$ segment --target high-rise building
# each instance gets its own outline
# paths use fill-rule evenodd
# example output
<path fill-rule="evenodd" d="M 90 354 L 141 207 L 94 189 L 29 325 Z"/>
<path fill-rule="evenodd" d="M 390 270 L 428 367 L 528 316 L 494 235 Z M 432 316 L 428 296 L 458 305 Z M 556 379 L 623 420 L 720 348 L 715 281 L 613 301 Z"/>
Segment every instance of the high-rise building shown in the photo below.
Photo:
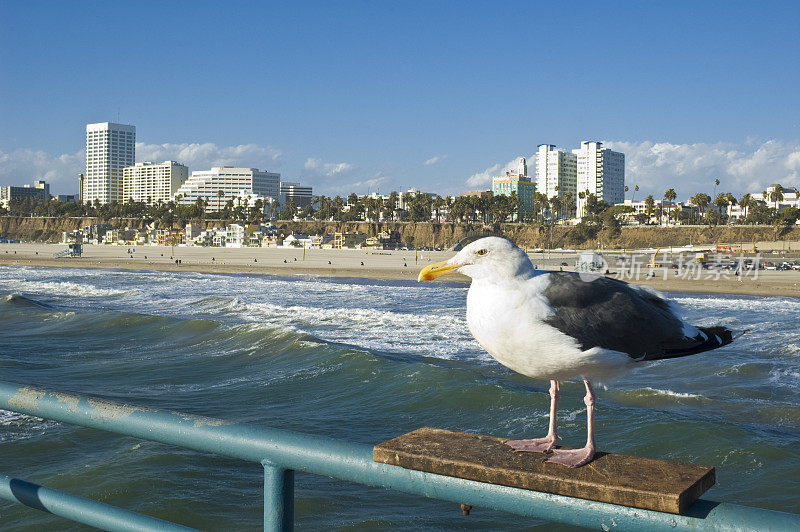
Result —
<path fill-rule="evenodd" d="M 224 166 L 205 171 L 194 171 L 175 193 L 176 198 L 180 197 L 178 201 L 180 205 L 190 205 L 196 203 L 198 198 L 203 198 L 206 203 L 206 211 L 217 211 L 223 209 L 226 203 L 243 193 L 252 195 L 277 199 L 280 193 L 280 174 L 262 171 L 254 168 L 244 168 Z"/>
<path fill-rule="evenodd" d="M 98 200 L 102 203 L 108 203 L 123 200 L 123 168 L 134 165 L 135 157 L 135 126 L 105 122 L 86 125 L 86 170 L 80 195 L 82 202 L 91 202 Z"/>
<path fill-rule="evenodd" d="M 498 176 L 493 178 L 492 187 L 492 191 L 494 195 L 505 195 L 509 196 L 514 192 L 521 201 L 519 218 L 528 218 L 533 212 L 533 200 L 535 189 L 535 185 L 527 175 L 527 166 L 525 158 L 519 158 L 517 172 L 506 172 L 506 176 Z"/>
<path fill-rule="evenodd" d="M 577 156 L 577 190 L 578 194 L 577 205 L 578 216 L 586 216 L 586 198 L 580 198 L 582 192 L 592 194 L 599 200 L 604 201 L 610 205 L 624 202 L 625 163 L 625 157 L 623 153 L 613 151 L 607 148 L 603 148 L 601 142 L 593 141 L 583 141 L 580 149 L 572 150 Z"/>
<path fill-rule="evenodd" d="M 122 195 L 124 202 L 129 200 L 151 204 L 171 201 L 180 186 L 188 179 L 188 167 L 173 161 L 166 161 L 160 164 L 151 162 L 135 163 L 137 164 L 123 168 L 123 190 Z"/>
<path fill-rule="evenodd" d="M 301 208 L 311 205 L 313 198 L 312 187 L 300 185 L 300 183 L 286 182 L 280 182 L 280 194 L 282 199 L 281 203 L 284 205 L 291 199 L 295 206 Z"/>
<path fill-rule="evenodd" d="M 568 193 L 577 201 L 577 155 L 568 151 L 557 149 L 554 145 L 540 144 L 538 148 L 536 159 L 536 185 L 537 191 L 545 195 L 549 199 L 555 196 L 562 198 Z M 575 213 L 568 213 L 569 217 Z"/>

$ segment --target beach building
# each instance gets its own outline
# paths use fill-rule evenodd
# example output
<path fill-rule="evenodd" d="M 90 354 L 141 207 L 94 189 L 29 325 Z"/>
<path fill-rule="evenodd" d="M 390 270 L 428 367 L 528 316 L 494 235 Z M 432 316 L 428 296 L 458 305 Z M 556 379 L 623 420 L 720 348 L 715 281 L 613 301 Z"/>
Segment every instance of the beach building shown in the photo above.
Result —
<path fill-rule="evenodd" d="M 231 224 L 225 228 L 225 247 L 232 248 L 239 248 L 244 247 L 247 243 L 247 233 L 245 227 L 239 224 Z"/>
<path fill-rule="evenodd" d="M 79 199 L 77 195 L 60 194 L 56 196 L 57 201 L 64 203 L 76 203 L 80 200 Z"/>
<path fill-rule="evenodd" d="M 796 187 L 784 187 L 778 184 L 772 184 L 764 190 L 760 192 L 750 193 L 751 199 L 767 207 L 779 210 L 789 207 L 794 207 L 800 209 L 800 190 Z M 731 220 L 737 220 L 745 217 L 749 212 L 749 207 L 743 207 L 738 201 L 735 205 L 730 204 L 725 208 L 727 216 Z M 780 186 L 780 193 L 776 193 Z"/>
<path fill-rule="evenodd" d="M 536 190 L 548 198 L 556 196 L 560 198 L 569 193 L 573 198 L 577 198 L 577 154 L 556 148 L 554 145 L 540 144 L 536 156 Z M 568 217 L 572 217 L 576 214 L 572 211 L 563 213 Z"/>
<path fill-rule="evenodd" d="M 623 205 L 629 207 L 633 210 L 620 216 L 621 220 L 628 224 L 651 224 L 673 225 L 680 224 L 685 220 L 694 218 L 698 215 L 699 211 L 697 206 L 690 203 L 662 201 L 656 201 L 652 210 L 644 222 L 640 222 L 648 215 L 647 206 L 645 200 L 634 202 L 630 199 L 625 199 Z M 659 218 L 658 211 L 663 208 L 663 215 Z"/>
<path fill-rule="evenodd" d="M 166 161 L 162 163 L 142 162 L 123 168 L 123 180 L 122 197 L 124 201 L 144 202 L 151 205 L 160 202 L 166 203 L 172 199 L 179 188 L 188 179 L 188 167 L 173 161 Z"/>
<path fill-rule="evenodd" d="M 271 233 L 263 236 L 261 240 L 261 247 L 282 247 L 283 245 L 284 239 L 283 235 L 276 233 Z"/>
<path fill-rule="evenodd" d="M 751 193 L 751 198 L 757 201 L 763 202 L 767 206 L 781 210 L 787 207 L 791 207 L 800 208 L 800 191 L 794 187 L 784 187 L 778 184 L 772 184 L 764 191 L 757 193 Z M 779 187 L 781 192 L 776 196 L 773 195 Z"/>
<path fill-rule="evenodd" d="M 527 175 L 527 166 L 525 157 L 518 158 L 518 166 L 516 172 L 506 172 L 505 176 L 498 176 L 493 178 L 492 185 L 492 191 L 493 195 L 501 195 L 510 196 L 513 192 L 519 198 L 521 203 L 520 210 L 518 214 L 519 218 L 524 219 L 532 215 L 534 210 L 533 201 L 535 190 L 535 185 Z"/>
<path fill-rule="evenodd" d="M 597 199 L 612 205 L 624 202 L 625 170 L 625 157 L 623 153 L 614 151 L 602 147 L 602 142 L 592 141 L 584 141 L 579 149 L 572 151 L 577 157 L 577 216 L 586 216 L 586 199 L 580 197 L 581 193 L 589 193 L 595 195 Z"/>
<path fill-rule="evenodd" d="M 107 122 L 86 125 L 86 171 L 82 178 L 79 177 L 80 197 L 82 202 L 92 202 L 96 200 L 103 204 L 114 201 L 123 202 L 123 169 L 135 164 L 135 126 Z"/>
<path fill-rule="evenodd" d="M 346 233 L 338 232 L 334 234 L 331 244 L 332 249 L 342 249 L 346 248 L 353 249 L 359 248 L 366 243 L 367 235 L 364 233 L 357 232 L 353 233 Z"/>
<path fill-rule="evenodd" d="M 287 248 L 294 247 L 302 247 L 311 248 L 311 240 L 308 234 L 290 234 L 284 238 L 282 246 Z"/>
<path fill-rule="evenodd" d="M 129 244 L 135 241 L 138 234 L 138 229 L 127 227 L 124 229 L 113 229 L 105 232 L 102 238 L 103 244 L 110 245 L 124 245 Z"/>
<path fill-rule="evenodd" d="M 301 209 L 311 205 L 313 201 L 312 186 L 306 186 L 293 182 L 280 182 L 280 203 L 285 206 L 291 199 L 295 206 Z"/>
<path fill-rule="evenodd" d="M 184 230 L 171 228 L 169 229 L 161 229 L 156 231 L 156 244 L 159 246 L 177 246 L 186 244 L 186 234 Z"/>
<path fill-rule="evenodd" d="M 32 185 L 16 186 L 4 186 L 0 187 L 0 203 L 4 208 L 8 208 L 10 203 L 23 201 L 30 199 L 43 201 L 49 199 L 49 185 L 43 180 L 36 180 Z"/>
<path fill-rule="evenodd" d="M 239 197 L 255 196 L 275 198 L 279 197 L 280 191 L 280 174 L 263 171 L 253 168 L 244 168 L 228 166 L 222 166 L 203 171 L 194 171 L 175 193 L 175 197 L 180 205 L 194 205 L 200 197 L 206 202 L 206 211 L 215 212 L 224 208 L 227 202 Z"/>
<path fill-rule="evenodd" d="M 412 188 L 404 193 L 398 195 L 398 210 L 410 211 L 410 201 L 417 197 L 419 195 L 427 195 L 433 198 L 438 197 L 438 194 L 432 193 L 426 193 L 414 188 Z"/>
<path fill-rule="evenodd" d="M 194 246 L 200 246 L 207 247 L 213 245 L 214 237 L 216 233 L 212 228 L 208 230 L 202 230 L 197 236 L 193 238 Z"/>
<path fill-rule="evenodd" d="M 202 227 L 197 224 L 187 223 L 184 229 L 185 235 L 185 241 L 187 244 L 194 243 L 195 239 L 199 236 L 202 231 Z"/>

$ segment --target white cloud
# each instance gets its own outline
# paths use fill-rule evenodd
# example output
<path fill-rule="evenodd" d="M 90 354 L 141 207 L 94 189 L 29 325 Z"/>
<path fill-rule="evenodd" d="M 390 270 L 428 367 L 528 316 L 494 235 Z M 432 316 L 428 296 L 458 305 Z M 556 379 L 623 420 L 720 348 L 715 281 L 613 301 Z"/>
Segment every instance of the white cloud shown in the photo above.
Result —
<path fill-rule="evenodd" d="M 427 166 L 436 164 L 437 163 L 442 161 L 447 158 L 447 155 L 444 155 L 440 156 L 435 156 L 424 161 L 423 165 Z"/>
<path fill-rule="evenodd" d="M 505 174 L 506 171 L 512 171 L 517 170 L 518 158 L 515 158 L 504 164 L 499 163 L 489 167 L 482 171 L 474 174 L 468 178 L 466 182 L 469 187 L 490 187 L 493 177 Z M 527 157 L 528 161 L 532 160 L 531 157 Z M 529 166 L 529 175 L 532 170 Z"/>
<path fill-rule="evenodd" d="M 635 184 L 641 188 L 636 197 L 645 197 L 648 193 L 660 198 L 667 188 L 675 188 L 680 199 L 685 199 L 698 192 L 713 193 L 715 179 L 722 181 L 717 190 L 741 195 L 747 192 L 760 192 L 773 183 L 780 183 L 785 186 L 800 186 L 800 143 L 792 143 L 775 140 L 759 141 L 749 139 L 743 143 L 708 143 L 678 144 L 666 142 L 650 142 L 604 141 L 604 146 L 626 154 L 626 184 L 632 188 Z M 472 175 L 465 182 L 470 187 L 489 187 L 492 177 L 516 168 L 516 158 L 504 164 L 498 163 Z M 536 172 L 529 164 L 529 176 Z M 527 161 L 534 161 L 536 156 L 530 156 Z"/>
<path fill-rule="evenodd" d="M 69 154 L 64 154 L 53 156 L 41 150 L 19 149 L 7 152 L 0 149 L 0 186 L 12 185 L 17 186 L 29 184 L 38 179 L 43 179 L 51 185 L 51 193 L 77 193 L 77 175 L 85 170 L 85 154 L 84 150 Z"/>
<path fill-rule="evenodd" d="M 384 185 L 389 182 L 389 177 L 381 176 L 380 173 L 372 178 L 341 185 L 329 185 L 327 188 L 330 195 L 348 195 L 353 192 L 361 194 L 367 193 L 376 192 Z"/>
<path fill-rule="evenodd" d="M 154 144 L 136 143 L 136 160 L 160 162 L 167 160 L 174 160 L 188 166 L 190 171 L 208 169 L 213 166 L 236 165 L 271 170 L 282 167 L 282 152 L 276 148 L 251 144 L 228 146 L 219 146 L 212 143 Z M 85 171 L 85 151 L 81 150 L 71 154 L 52 155 L 40 150 L 20 149 L 8 152 L 0 151 L 0 185 L 25 185 L 37 179 L 45 179 L 51 186 L 51 193 L 77 193 L 77 174 Z"/>
<path fill-rule="evenodd" d="M 338 163 L 327 163 L 318 158 L 308 158 L 304 165 L 305 169 L 317 175 L 323 175 L 331 177 L 347 173 L 355 169 L 355 166 L 349 163 L 344 162 Z"/>
<path fill-rule="evenodd" d="M 255 144 L 248 144 L 229 146 L 219 146 L 213 143 L 152 144 L 136 143 L 136 161 L 146 161 L 161 162 L 167 160 L 174 160 L 189 167 L 191 171 L 209 169 L 214 166 L 232 165 L 257 168 L 272 171 L 282 166 L 283 156 L 282 151 L 270 146 L 262 146 Z"/>
<path fill-rule="evenodd" d="M 674 144 L 670 143 L 605 141 L 606 146 L 626 154 L 626 182 L 629 186 L 638 185 L 642 193 L 660 197 L 666 188 L 675 188 L 680 198 L 684 199 L 698 192 L 712 193 L 715 179 L 722 181 L 716 192 L 729 191 L 739 195 L 749 192 L 759 192 L 772 183 L 780 183 L 786 186 L 800 185 L 800 144 L 771 140 L 759 142 L 750 139 L 743 144 L 715 143 Z"/>

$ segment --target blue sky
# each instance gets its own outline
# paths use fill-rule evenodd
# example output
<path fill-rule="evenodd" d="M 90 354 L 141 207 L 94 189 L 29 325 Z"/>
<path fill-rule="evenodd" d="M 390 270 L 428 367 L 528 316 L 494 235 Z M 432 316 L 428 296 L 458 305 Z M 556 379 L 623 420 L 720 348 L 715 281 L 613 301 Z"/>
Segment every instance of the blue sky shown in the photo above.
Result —
<path fill-rule="evenodd" d="M 481 187 L 515 157 L 532 155 L 541 142 L 573 149 L 583 140 L 605 140 L 628 155 L 627 182 L 660 196 L 667 181 L 683 196 L 712 189 L 715 176 L 723 180 L 723 188 L 739 194 L 775 182 L 800 186 L 800 2 L 303 2 L 278 4 L 257 2 L 0 2 L 0 185 L 26 183 L 40 176 L 52 181 L 55 192 L 72 192 L 82 166 L 85 123 L 116 120 L 137 125 L 137 160 L 174 158 L 199 171 L 213 164 L 238 164 L 281 172 L 285 180 L 306 181 L 322 194 L 417 189 L 448 194 Z"/>

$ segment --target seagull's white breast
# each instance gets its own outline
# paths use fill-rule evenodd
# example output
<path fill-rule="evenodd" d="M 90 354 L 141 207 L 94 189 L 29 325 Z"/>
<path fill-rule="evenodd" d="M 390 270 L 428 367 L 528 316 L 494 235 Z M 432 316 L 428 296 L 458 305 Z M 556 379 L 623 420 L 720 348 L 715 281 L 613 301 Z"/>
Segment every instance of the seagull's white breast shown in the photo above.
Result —
<path fill-rule="evenodd" d="M 583 351 L 576 340 L 544 322 L 554 312 L 543 294 L 548 282 L 548 275 L 542 274 L 531 278 L 505 280 L 498 282 L 474 279 L 468 293 L 467 304 L 467 320 L 470 331 L 483 348 L 502 364 L 517 372 L 533 378 L 546 379 L 566 379 L 581 375 L 585 376 L 610 373 L 631 361 L 627 355 L 599 348 Z"/>

